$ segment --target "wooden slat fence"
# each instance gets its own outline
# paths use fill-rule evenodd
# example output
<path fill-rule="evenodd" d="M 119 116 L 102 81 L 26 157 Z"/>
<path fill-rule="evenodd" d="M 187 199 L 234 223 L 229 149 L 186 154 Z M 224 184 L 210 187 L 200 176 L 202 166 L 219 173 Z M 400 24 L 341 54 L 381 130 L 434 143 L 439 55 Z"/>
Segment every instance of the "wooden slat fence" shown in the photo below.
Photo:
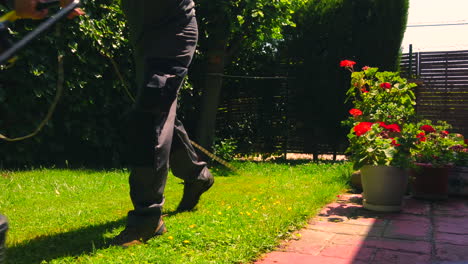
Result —
<path fill-rule="evenodd" d="M 304 118 L 315 118 L 311 116 L 305 117 L 297 114 L 302 111 L 298 109 L 296 89 L 305 84 L 295 81 L 295 75 L 285 79 L 279 80 L 226 79 L 223 100 L 218 111 L 217 128 L 217 135 L 233 137 L 238 141 L 239 153 L 286 153 L 286 152 L 323 154 L 328 153 L 343 153 L 345 149 L 345 134 L 341 132 L 330 133 L 334 128 L 324 128 L 327 124 L 318 123 L 313 127 L 308 128 Z M 433 120 L 445 120 L 453 126 L 452 132 L 461 133 L 468 137 L 468 50 L 449 52 L 425 52 L 402 55 L 400 71 L 405 78 L 413 78 L 422 84 L 416 88 L 417 104 L 416 112 L 423 117 Z M 277 73 L 282 76 L 288 76 L 288 72 L 295 72 L 288 69 L 282 69 Z"/>
<path fill-rule="evenodd" d="M 423 83 L 416 88 L 417 104 L 417 113 L 423 117 L 433 120 L 445 120 L 453 126 L 452 132 L 463 134 L 468 137 L 468 51 L 452 51 L 448 52 L 424 52 L 409 54 L 403 54 L 401 61 L 401 72 L 409 78 L 415 77 Z"/>

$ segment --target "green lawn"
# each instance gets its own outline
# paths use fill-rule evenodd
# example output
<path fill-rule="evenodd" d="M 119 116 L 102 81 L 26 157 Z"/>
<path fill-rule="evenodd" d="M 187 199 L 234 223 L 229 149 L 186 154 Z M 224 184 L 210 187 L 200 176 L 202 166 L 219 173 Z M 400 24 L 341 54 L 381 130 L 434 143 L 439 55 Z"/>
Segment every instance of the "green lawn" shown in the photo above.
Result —
<path fill-rule="evenodd" d="M 106 242 L 124 228 L 126 212 L 132 208 L 128 193 L 127 172 L 122 170 L 108 171 L 44 169 L 19 172 L 0 171 L 0 211 L 9 218 L 10 228 L 8 235 L 7 263 L 157 263 L 247 263 L 257 258 L 263 253 L 273 249 L 283 239 L 302 226 L 324 205 L 346 189 L 351 169 L 350 164 L 313 164 L 233 163 L 239 168 L 239 173 L 230 175 L 214 170 L 215 186 L 203 196 L 196 212 L 174 213 L 182 194 L 183 186 L 178 178 L 170 175 L 166 189 L 165 221 L 169 232 L 162 236 L 151 240 L 147 244 L 126 249 L 106 246 Z"/>

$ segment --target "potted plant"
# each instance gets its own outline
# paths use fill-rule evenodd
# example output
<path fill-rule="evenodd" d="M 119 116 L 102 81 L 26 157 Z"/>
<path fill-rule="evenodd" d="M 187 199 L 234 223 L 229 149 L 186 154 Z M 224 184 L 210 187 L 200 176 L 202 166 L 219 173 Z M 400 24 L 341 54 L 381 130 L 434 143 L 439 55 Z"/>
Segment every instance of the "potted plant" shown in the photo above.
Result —
<path fill-rule="evenodd" d="M 449 173 L 449 177 L 448 181 L 449 181 L 448 189 L 449 195 L 459 195 L 468 196 L 468 143 L 467 145 L 468 140 L 464 138 L 462 134 L 456 134 L 455 136 L 460 139 L 464 139 L 463 143 L 452 146 L 451 149 L 455 154 L 455 166 Z"/>
<path fill-rule="evenodd" d="M 411 150 L 411 157 L 416 167 L 411 170 L 411 190 L 414 197 L 417 198 L 435 200 L 448 198 L 448 178 L 450 170 L 455 164 L 457 157 L 456 146 L 463 144 L 463 139 L 454 134 L 449 133 L 450 125 L 443 121 L 437 121 L 435 125 L 429 120 L 424 120 L 418 123 L 418 129 L 415 134 L 417 142 Z"/>
<path fill-rule="evenodd" d="M 410 150 L 415 141 L 412 135 L 414 128 L 413 119 L 415 115 L 414 107 L 415 103 L 415 97 L 412 89 L 415 85 L 407 82 L 395 72 L 379 72 L 377 68 L 364 66 L 361 71 L 354 71 L 355 61 L 344 60 L 339 65 L 351 71 L 351 86 L 347 92 L 347 102 L 352 101 L 353 107 L 349 112 L 351 116 L 342 123 L 352 128 L 348 134 L 349 146 L 347 150 L 350 160 L 354 162 L 355 169 L 360 169 L 364 199 L 363 204 L 365 208 L 378 211 L 401 211 L 403 197 L 407 189 L 408 175 L 407 169 L 410 164 Z"/>

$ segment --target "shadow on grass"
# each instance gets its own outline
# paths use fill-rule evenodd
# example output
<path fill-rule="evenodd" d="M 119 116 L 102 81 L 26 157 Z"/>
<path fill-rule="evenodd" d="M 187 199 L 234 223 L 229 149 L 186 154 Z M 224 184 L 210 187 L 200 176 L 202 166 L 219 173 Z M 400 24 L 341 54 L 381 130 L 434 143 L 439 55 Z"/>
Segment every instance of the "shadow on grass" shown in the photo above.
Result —
<path fill-rule="evenodd" d="M 31 240 L 25 241 L 16 245 L 7 248 L 6 253 L 6 264 L 31 264 L 48 262 L 61 257 L 76 257 L 84 254 L 88 254 L 100 249 L 107 248 L 110 239 L 104 238 L 104 234 L 111 232 L 114 229 L 124 226 L 126 222 L 126 217 L 118 220 L 99 225 L 90 226 L 80 229 L 64 233 L 56 234 L 48 236 L 41 236 Z M 181 212 L 178 211 L 170 211 L 164 213 L 164 217 L 171 217 Z"/>
<path fill-rule="evenodd" d="M 99 225 L 95 225 L 72 231 L 48 236 L 41 236 L 31 240 L 25 241 L 16 245 L 7 248 L 6 254 L 7 258 L 7 263 L 15 264 L 23 263 L 27 264 L 40 263 L 44 261 L 48 262 L 59 257 L 70 256 L 77 256 L 86 253 L 90 253 L 97 249 L 103 248 L 107 247 L 106 242 L 103 236 L 106 233 L 125 224 L 125 218 L 123 218 L 118 220 Z"/>

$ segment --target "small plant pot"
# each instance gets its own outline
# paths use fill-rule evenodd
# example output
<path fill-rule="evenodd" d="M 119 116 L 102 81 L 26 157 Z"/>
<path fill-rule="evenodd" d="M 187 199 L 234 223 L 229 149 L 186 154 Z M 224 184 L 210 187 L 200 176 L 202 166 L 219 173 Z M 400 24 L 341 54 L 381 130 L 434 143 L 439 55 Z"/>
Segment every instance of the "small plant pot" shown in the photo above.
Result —
<path fill-rule="evenodd" d="M 448 199 L 448 176 L 451 168 L 447 167 L 435 168 L 428 164 L 416 164 L 417 168 L 411 170 L 411 188 L 412 196 L 417 199 L 434 200 L 443 200 Z"/>
<path fill-rule="evenodd" d="M 391 166 L 372 166 L 366 165 L 361 168 L 361 173 L 363 192 L 363 204 L 364 208 L 375 211 L 386 212 L 395 212 L 400 211 L 403 205 L 403 198 L 407 189 L 408 181 L 408 172 L 403 169 Z"/>
<path fill-rule="evenodd" d="M 3 264 L 5 261 L 5 247 L 6 235 L 8 227 L 6 216 L 0 215 L 0 264 Z"/>
<path fill-rule="evenodd" d="M 448 191 L 449 195 L 466 196 L 468 196 L 468 167 L 455 167 L 450 170 L 448 178 Z"/>

